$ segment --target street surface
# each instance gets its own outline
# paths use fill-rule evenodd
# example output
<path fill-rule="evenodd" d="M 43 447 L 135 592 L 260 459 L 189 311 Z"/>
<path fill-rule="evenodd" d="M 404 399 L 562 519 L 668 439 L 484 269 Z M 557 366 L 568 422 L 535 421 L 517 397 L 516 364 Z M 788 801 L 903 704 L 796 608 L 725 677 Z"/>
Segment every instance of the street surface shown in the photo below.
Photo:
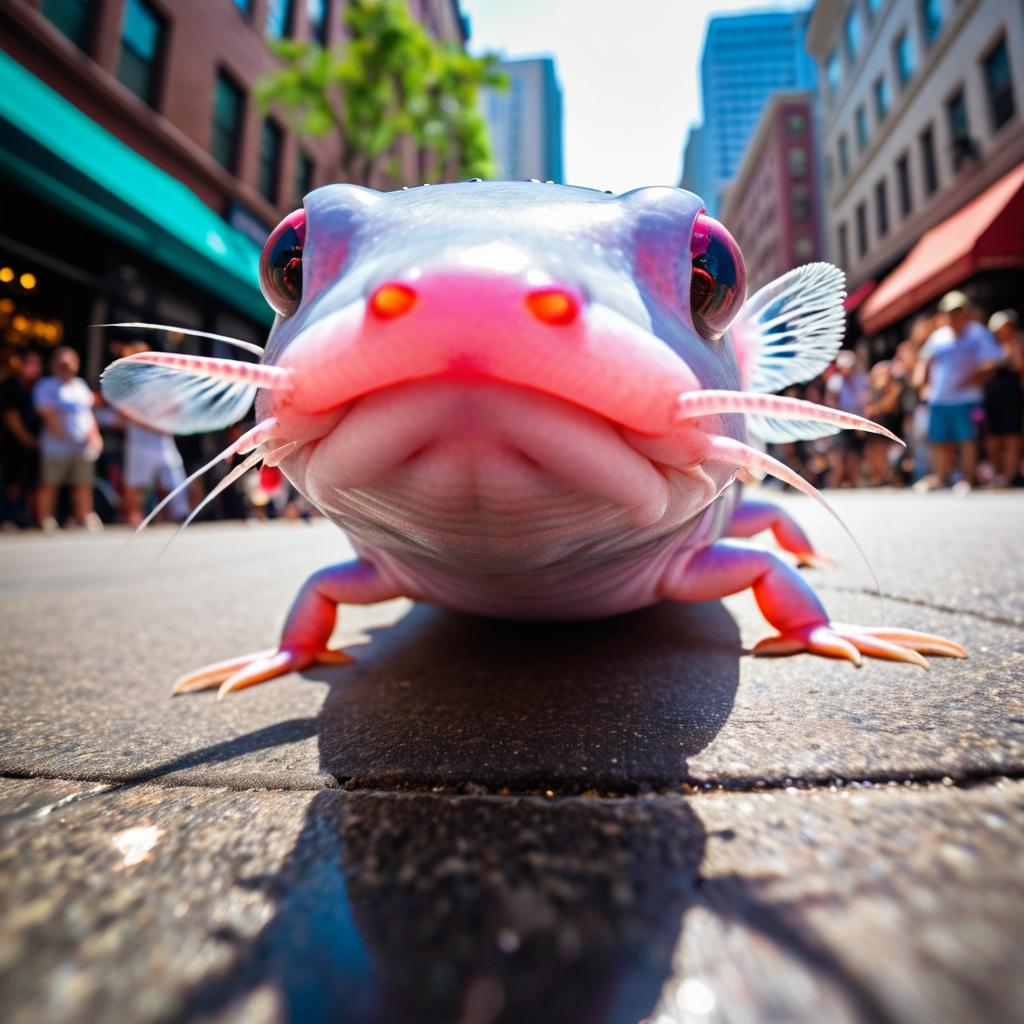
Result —
<path fill-rule="evenodd" d="M 885 622 L 947 635 L 970 648 L 968 661 L 932 658 L 930 670 L 870 660 L 861 668 L 815 658 L 753 659 L 745 652 L 768 631 L 749 593 L 705 605 L 663 606 L 605 622 L 562 625 L 491 622 L 402 601 L 343 612 L 337 637 L 370 636 L 353 666 L 322 668 L 250 689 L 218 703 L 211 692 L 170 700 L 171 681 L 191 667 L 273 644 L 292 595 L 311 570 L 346 557 L 344 536 L 325 523 L 197 524 L 154 561 L 173 531 L 156 527 L 115 558 L 126 532 L 0 537 L 0 776 L 0 993 L 6 1022 L 304 1021 L 527 1022 L 1010 1022 L 1024 1016 L 1024 781 L 1024 496 L 860 491 L 829 495 L 858 538 L 882 582 Z M 809 575 L 836 620 L 878 625 L 884 613 L 865 567 L 838 526 L 807 498 L 779 495 L 841 566 Z"/>

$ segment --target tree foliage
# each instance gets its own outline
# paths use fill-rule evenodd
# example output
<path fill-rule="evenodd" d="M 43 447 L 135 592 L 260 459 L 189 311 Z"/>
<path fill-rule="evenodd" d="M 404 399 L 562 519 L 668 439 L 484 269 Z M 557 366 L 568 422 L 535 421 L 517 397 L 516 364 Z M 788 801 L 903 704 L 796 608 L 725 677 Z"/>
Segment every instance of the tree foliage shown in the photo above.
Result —
<path fill-rule="evenodd" d="M 410 13 L 404 0 L 348 0 L 345 10 L 346 42 L 340 49 L 328 50 L 308 41 L 280 40 L 271 45 L 284 66 L 257 84 L 257 95 L 264 109 L 274 106 L 286 112 L 301 135 L 314 138 L 334 133 L 340 137 L 340 171 L 344 180 L 368 185 L 382 174 L 397 185 L 403 152 L 413 147 L 424 156 L 428 180 L 493 176 L 492 152 L 486 126 L 477 104 L 480 86 L 503 88 L 506 83 L 493 54 L 473 58 L 455 45 L 438 43 Z"/>

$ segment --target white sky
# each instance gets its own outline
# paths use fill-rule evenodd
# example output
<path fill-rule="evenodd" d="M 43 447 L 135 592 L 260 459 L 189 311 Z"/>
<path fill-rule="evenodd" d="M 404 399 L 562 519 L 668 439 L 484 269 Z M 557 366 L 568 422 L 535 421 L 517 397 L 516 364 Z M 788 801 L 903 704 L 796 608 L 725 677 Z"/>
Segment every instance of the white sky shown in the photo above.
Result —
<path fill-rule="evenodd" d="M 619 192 L 646 185 L 678 183 L 687 128 L 700 120 L 699 63 L 707 19 L 712 13 L 805 8 L 811 0 L 628 0 L 461 0 L 461 8 L 470 17 L 470 52 L 496 51 L 504 57 L 553 56 L 563 95 L 565 182 Z"/>

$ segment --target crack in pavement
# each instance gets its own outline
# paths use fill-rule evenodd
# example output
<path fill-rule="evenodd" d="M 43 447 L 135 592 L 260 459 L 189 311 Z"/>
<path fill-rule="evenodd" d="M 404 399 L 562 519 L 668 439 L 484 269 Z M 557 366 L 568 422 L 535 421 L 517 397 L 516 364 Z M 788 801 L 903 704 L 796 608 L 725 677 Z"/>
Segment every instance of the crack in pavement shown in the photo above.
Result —
<path fill-rule="evenodd" d="M 0 774 L 1 780 L 92 784 L 93 788 L 69 795 L 43 807 L 0 815 L 0 827 L 28 817 L 46 817 L 55 810 L 86 799 L 145 786 L 157 786 L 169 789 L 201 789 L 274 793 L 302 791 L 312 793 L 334 790 L 348 794 L 391 796 L 444 796 L 453 798 L 530 799 L 562 799 L 641 800 L 672 796 L 686 798 L 784 792 L 788 794 L 854 791 L 861 792 L 891 792 L 895 790 L 972 789 L 993 783 L 1024 780 L 1024 765 L 996 771 L 961 772 L 955 775 L 936 772 L 880 773 L 876 776 L 848 779 L 827 775 L 798 778 L 786 777 L 774 779 L 754 778 L 725 782 L 698 782 L 660 789 L 589 789 L 557 787 L 506 786 L 496 787 L 467 782 L 458 786 L 422 784 L 405 786 L 342 782 L 328 776 L 331 782 L 320 789 L 295 787 L 251 786 L 173 776 L 160 779 L 145 775 L 136 779 L 107 780 L 75 776 L 66 777 L 6 771 Z"/>
<path fill-rule="evenodd" d="M 879 592 L 872 588 L 866 587 L 821 584 L 814 589 L 823 592 L 846 593 L 875 597 L 881 596 L 884 600 L 955 615 L 965 615 L 992 624 L 1012 627 L 1018 629 L 1024 629 L 1024 616 L 1005 616 L 970 608 L 932 602 L 926 599 L 883 591 Z"/>

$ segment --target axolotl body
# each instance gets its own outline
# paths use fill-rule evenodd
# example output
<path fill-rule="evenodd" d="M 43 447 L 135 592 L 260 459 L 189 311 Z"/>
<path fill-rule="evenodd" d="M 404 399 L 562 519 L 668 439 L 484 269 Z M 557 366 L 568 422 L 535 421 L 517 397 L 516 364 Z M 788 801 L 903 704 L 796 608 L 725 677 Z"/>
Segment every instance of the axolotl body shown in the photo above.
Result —
<path fill-rule="evenodd" d="M 402 595 L 488 616 L 567 619 L 610 616 L 664 600 L 703 601 L 750 589 L 777 635 L 760 642 L 754 653 L 810 652 L 859 662 L 861 654 L 925 663 L 921 653 L 964 655 L 954 642 L 909 630 L 836 625 L 793 562 L 823 561 L 792 517 L 768 502 L 743 502 L 737 474 L 766 471 L 811 494 L 810 484 L 746 441 L 748 425 L 767 440 L 822 436 L 843 426 L 885 432 L 859 417 L 767 393 L 819 374 L 843 340 L 843 275 L 825 263 L 799 268 L 747 299 L 743 259 L 733 239 L 690 192 L 666 187 L 643 188 L 619 196 L 588 189 L 527 182 L 468 182 L 383 193 L 347 184 L 319 188 L 271 234 L 263 253 L 260 280 L 277 318 L 259 363 L 146 351 L 110 366 L 103 387 L 114 404 L 162 429 L 187 432 L 228 425 L 245 413 L 256 394 L 257 425 L 224 454 L 247 456 L 230 478 L 262 461 L 278 465 L 303 495 L 350 536 L 358 558 L 311 576 L 294 602 L 277 648 L 207 666 L 178 680 L 175 693 L 217 685 L 223 694 L 320 662 L 345 662 L 348 656 L 329 647 L 339 604 L 368 604 Z M 769 528 L 790 559 L 742 540 Z"/>

